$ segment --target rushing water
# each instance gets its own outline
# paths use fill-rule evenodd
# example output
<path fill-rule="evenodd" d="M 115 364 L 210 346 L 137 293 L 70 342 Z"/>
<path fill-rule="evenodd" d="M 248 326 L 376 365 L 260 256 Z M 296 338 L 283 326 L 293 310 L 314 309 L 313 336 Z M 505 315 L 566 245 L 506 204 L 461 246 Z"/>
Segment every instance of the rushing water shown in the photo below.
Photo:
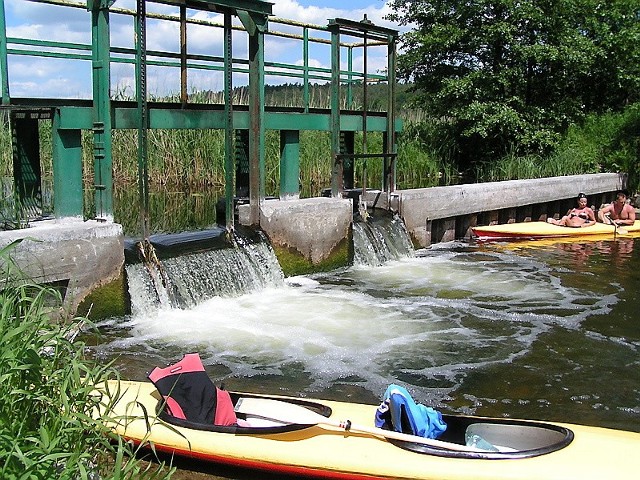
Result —
<path fill-rule="evenodd" d="M 213 379 L 235 389 L 375 403 L 391 381 L 406 385 L 418 401 L 448 412 L 561 421 L 640 431 L 640 325 L 637 312 L 640 283 L 640 239 L 619 238 L 575 243 L 536 242 L 505 244 L 446 243 L 375 267 L 357 266 L 338 271 L 274 281 L 249 293 L 212 297 L 190 308 L 151 308 L 127 318 L 114 318 L 100 326 L 106 337 L 96 349 L 99 358 L 115 359 L 125 378 L 142 380 L 153 367 L 175 361 L 185 352 L 199 351 Z"/>

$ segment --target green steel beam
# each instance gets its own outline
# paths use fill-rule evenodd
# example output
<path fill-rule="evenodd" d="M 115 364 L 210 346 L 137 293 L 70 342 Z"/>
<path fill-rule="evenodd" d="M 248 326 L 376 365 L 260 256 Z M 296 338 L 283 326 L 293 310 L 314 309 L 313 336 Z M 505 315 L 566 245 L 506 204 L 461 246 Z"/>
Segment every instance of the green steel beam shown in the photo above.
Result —
<path fill-rule="evenodd" d="M 387 70 L 388 75 L 387 124 L 386 133 L 384 139 L 384 153 L 393 154 L 397 153 L 396 138 L 396 131 L 394 127 L 396 105 L 396 36 L 389 37 L 387 59 L 388 63 Z M 390 193 L 396 190 L 396 156 L 386 157 L 384 161 L 384 183 L 383 187 L 386 192 Z"/>
<path fill-rule="evenodd" d="M 235 167 L 235 158 L 233 150 L 234 144 L 234 125 L 232 67 L 233 66 L 232 53 L 232 21 L 230 13 L 224 13 L 224 99 L 225 103 L 224 110 L 224 115 L 225 141 L 224 145 L 225 183 L 225 221 L 227 230 L 232 231 L 234 224 L 234 206 L 233 202 L 236 190 L 235 177 L 234 179 Z"/>
<path fill-rule="evenodd" d="M 309 81 L 310 80 L 309 75 L 309 32 L 307 26 L 303 30 L 303 102 L 305 113 L 309 111 L 310 100 Z"/>
<path fill-rule="evenodd" d="M 265 135 L 264 60 L 264 32 L 267 27 L 267 17 L 251 16 L 254 25 L 244 24 L 250 34 L 249 39 L 249 146 L 250 176 L 250 190 L 249 194 L 250 206 L 249 221 L 251 225 L 260 225 L 260 208 L 265 196 L 265 150 L 264 139 Z M 242 22 L 246 20 L 241 16 Z"/>
<path fill-rule="evenodd" d="M 141 231 L 143 240 L 148 240 L 150 233 L 149 194 L 148 159 L 148 121 L 147 88 L 147 65 L 146 36 L 146 0 L 137 0 L 137 13 L 135 26 L 136 36 L 136 89 L 138 120 L 138 149 L 137 153 L 138 169 L 139 209 Z"/>
<path fill-rule="evenodd" d="M 239 11 L 244 11 L 261 15 L 271 15 L 273 3 L 256 0 L 149 0 L 158 3 L 179 6 L 186 6 L 187 8 L 206 11 L 214 11 L 219 13 L 223 13 L 229 11 L 232 13 Z"/>
<path fill-rule="evenodd" d="M 340 27 L 336 28 L 330 28 L 331 34 L 331 63 L 332 67 L 331 82 L 331 163 L 331 191 L 332 197 L 338 197 L 343 188 L 342 179 L 342 164 L 339 156 L 340 152 L 340 58 Z"/>
<path fill-rule="evenodd" d="M 346 104 L 347 108 L 351 109 L 353 105 L 353 89 L 352 85 L 353 77 L 353 47 L 349 46 L 347 50 L 348 57 L 347 60 L 348 66 L 347 83 L 346 100 Z"/>
<path fill-rule="evenodd" d="M 180 8 L 180 81 L 181 89 L 180 94 L 181 104 L 185 107 L 188 101 L 187 80 L 188 75 L 187 52 L 187 23 L 186 8 L 183 4 Z"/>
<path fill-rule="evenodd" d="M 376 40 L 382 42 L 387 42 L 389 36 L 398 37 L 398 30 L 392 29 L 376 25 L 367 20 L 366 17 L 361 21 L 357 21 L 341 18 L 336 18 L 329 20 L 328 28 L 331 30 L 338 28 L 343 31 L 348 31 L 349 35 L 363 37 L 366 33 L 370 40 Z"/>
<path fill-rule="evenodd" d="M 225 129 L 225 110 L 192 110 L 149 108 L 149 129 Z M 264 115 L 265 129 L 269 130 L 332 131 L 331 118 L 330 113 L 308 113 L 285 111 L 266 111 Z M 61 115 L 60 129 L 90 129 L 92 125 L 92 109 L 84 107 L 70 107 L 60 107 Z M 136 107 L 124 108 L 114 107 L 113 129 L 137 129 L 139 124 Z M 362 131 L 362 118 L 359 114 L 348 115 L 343 113 L 339 119 L 339 131 Z M 367 131 L 372 132 L 386 132 L 387 126 L 387 116 L 376 116 L 368 115 L 367 120 Z M 233 124 L 235 129 L 249 129 L 249 114 L 247 110 L 237 110 L 233 111 Z M 402 128 L 402 122 L 398 117 L 394 122 L 396 132 L 400 132 Z"/>

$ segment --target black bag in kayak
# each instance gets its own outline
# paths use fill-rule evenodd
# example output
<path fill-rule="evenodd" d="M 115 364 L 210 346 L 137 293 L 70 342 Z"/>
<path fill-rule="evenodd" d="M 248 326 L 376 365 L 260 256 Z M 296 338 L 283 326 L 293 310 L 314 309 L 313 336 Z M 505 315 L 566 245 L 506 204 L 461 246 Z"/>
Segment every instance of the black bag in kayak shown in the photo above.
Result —
<path fill-rule="evenodd" d="M 215 386 L 207 374 L 198 353 L 191 353 L 183 356 L 182 360 L 165 368 L 154 368 L 148 377 L 166 401 L 165 411 L 173 417 L 197 423 L 220 425 L 227 426 L 236 424 L 237 420 L 229 393 Z"/>

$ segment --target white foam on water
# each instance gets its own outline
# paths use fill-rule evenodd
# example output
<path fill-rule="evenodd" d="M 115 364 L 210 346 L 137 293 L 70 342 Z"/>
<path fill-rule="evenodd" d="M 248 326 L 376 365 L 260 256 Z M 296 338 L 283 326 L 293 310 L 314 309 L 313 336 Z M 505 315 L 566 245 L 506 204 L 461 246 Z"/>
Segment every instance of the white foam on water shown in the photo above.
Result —
<path fill-rule="evenodd" d="M 161 307 L 135 313 L 128 322 L 110 328 L 125 329 L 126 333 L 104 347 L 116 351 L 134 349 L 158 351 L 168 348 L 184 351 L 198 351 L 212 362 L 226 365 L 233 376 L 282 375 L 288 366 L 299 365 L 309 377 L 310 390 L 326 388 L 335 382 L 354 383 L 375 392 L 383 391 L 385 385 L 398 378 L 443 379 L 453 385 L 469 371 L 493 364 L 508 363 L 527 353 L 540 335 L 553 327 L 575 328 L 589 315 L 605 313 L 616 300 L 614 296 L 596 297 L 590 292 L 564 286 L 556 274 L 544 264 L 506 253 L 487 253 L 438 250 L 419 257 L 390 261 L 377 268 L 353 268 L 338 272 L 289 278 L 282 284 L 235 296 L 216 296 L 189 308 Z"/>

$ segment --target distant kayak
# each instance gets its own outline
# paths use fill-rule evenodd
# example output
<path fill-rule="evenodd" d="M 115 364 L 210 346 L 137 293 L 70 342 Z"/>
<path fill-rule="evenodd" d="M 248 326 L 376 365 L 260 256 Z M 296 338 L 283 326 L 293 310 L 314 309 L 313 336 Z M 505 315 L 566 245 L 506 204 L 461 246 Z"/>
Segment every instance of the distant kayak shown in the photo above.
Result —
<path fill-rule="evenodd" d="M 602 428 L 557 423 L 452 415 L 443 415 L 449 427 L 442 436 L 435 440 L 378 429 L 373 426 L 376 406 L 364 404 L 229 392 L 241 425 L 220 426 L 173 419 L 165 413 L 166 402 L 151 382 L 111 381 L 96 388 L 103 409 L 95 412 L 122 438 L 161 452 L 198 459 L 212 464 L 211 473 L 215 473 L 215 463 L 301 477 L 343 479 L 396 479 L 482 480 L 531 479 L 560 480 L 573 479 L 636 478 L 639 466 L 640 434 Z M 416 442 L 397 439 L 397 435 L 413 438 Z"/>
<path fill-rule="evenodd" d="M 616 227 L 614 225 L 610 225 L 599 223 L 583 228 L 560 226 L 541 221 L 513 223 L 496 225 L 472 227 L 473 236 L 478 240 L 484 241 L 489 240 L 510 240 L 561 237 L 572 237 L 598 235 L 602 236 L 611 235 L 624 235 L 634 232 L 640 232 L 640 220 L 636 220 L 634 224 Z"/>

